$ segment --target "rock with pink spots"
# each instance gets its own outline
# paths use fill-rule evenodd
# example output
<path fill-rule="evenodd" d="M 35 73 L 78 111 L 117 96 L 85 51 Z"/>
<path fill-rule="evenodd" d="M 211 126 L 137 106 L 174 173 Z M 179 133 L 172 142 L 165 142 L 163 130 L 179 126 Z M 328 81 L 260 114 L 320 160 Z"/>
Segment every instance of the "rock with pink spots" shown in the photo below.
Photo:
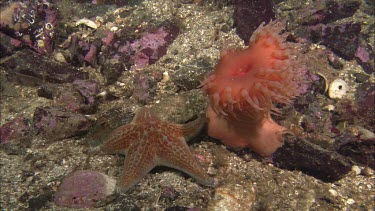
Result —
<path fill-rule="evenodd" d="M 62 207 L 77 208 L 88 208 L 97 207 L 100 202 L 105 200 L 108 196 L 113 194 L 115 190 L 115 180 L 102 173 L 94 171 L 88 170 L 79 170 L 68 176 L 64 179 L 57 192 L 55 195 L 54 201 L 57 205 Z"/>

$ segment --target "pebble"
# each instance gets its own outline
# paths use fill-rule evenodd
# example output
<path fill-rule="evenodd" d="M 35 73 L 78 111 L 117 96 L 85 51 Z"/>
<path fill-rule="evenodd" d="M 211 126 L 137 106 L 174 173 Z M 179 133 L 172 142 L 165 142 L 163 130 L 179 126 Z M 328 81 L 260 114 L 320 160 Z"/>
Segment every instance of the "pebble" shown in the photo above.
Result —
<path fill-rule="evenodd" d="M 334 197 L 336 197 L 338 195 L 337 191 L 333 189 L 329 189 L 329 193 Z"/>
<path fill-rule="evenodd" d="M 64 56 L 61 52 L 58 52 L 54 54 L 54 58 L 55 60 L 63 63 L 67 62 Z"/>
<path fill-rule="evenodd" d="M 357 174 L 355 175 L 359 175 L 361 173 L 361 169 L 357 166 L 356 165 L 352 166 L 352 171 L 353 171 Z"/>
<path fill-rule="evenodd" d="M 351 205 L 355 203 L 355 202 L 356 201 L 351 198 L 349 198 L 346 203 L 349 205 Z"/>

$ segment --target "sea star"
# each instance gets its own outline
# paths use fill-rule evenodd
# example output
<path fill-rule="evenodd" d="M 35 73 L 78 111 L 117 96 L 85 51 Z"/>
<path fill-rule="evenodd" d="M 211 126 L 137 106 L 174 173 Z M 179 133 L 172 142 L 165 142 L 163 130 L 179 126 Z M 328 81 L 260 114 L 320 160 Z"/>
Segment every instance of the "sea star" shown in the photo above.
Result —
<path fill-rule="evenodd" d="M 124 168 L 121 179 L 120 185 L 123 191 L 127 191 L 137 183 L 153 168 L 160 165 L 177 169 L 186 173 L 196 179 L 198 183 L 208 186 L 215 186 L 214 179 L 208 176 L 205 171 L 196 160 L 190 151 L 185 141 L 190 139 L 200 132 L 204 124 L 203 118 L 199 118 L 184 125 L 172 124 L 161 120 L 147 108 L 145 107 L 138 110 L 134 118 L 131 123 L 122 126 L 113 131 L 109 136 L 102 148 L 104 152 L 112 154 L 116 153 L 125 154 L 125 159 Z"/>

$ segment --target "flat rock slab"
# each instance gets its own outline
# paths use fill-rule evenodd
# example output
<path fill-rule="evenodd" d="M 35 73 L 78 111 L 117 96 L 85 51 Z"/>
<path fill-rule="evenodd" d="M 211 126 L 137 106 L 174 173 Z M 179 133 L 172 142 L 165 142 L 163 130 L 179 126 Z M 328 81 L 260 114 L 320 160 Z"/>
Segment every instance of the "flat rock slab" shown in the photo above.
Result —
<path fill-rule="evenodd" d="M 20 51 L 15 54 L 0 61 L 0 66 L 4 67 L 8 74 L 8 78 L 12 81 L 17 82 L 22 85 L 39 85 L 43 84 L 47 82 L 54 83 L 63 83 L 72 82 L 79 79 L 82 80 L 88 78 L 88 73 L 82 72 L 73 67 L 68 64 L 55 61 L 52 59 L 39 54 L 29 49 L 24 50 Z"/>
<path fill-rule="evenodd" d="M 351 169 L 352 165 L 350 161 L 345 157 L 341 155 L 334 151 L 328 150 L 321 147 L 312 143 L 308 140 L 300 139 L 295 139 L 286 142 L 283 147 L 278 150 L 273 156 L 273 160 L 279 168 L 285 168 L 291 170 L 299 170 L 307 174 L 312 176 L 325 182 L 331 182 L 336 181 L 344 177 Z"/>

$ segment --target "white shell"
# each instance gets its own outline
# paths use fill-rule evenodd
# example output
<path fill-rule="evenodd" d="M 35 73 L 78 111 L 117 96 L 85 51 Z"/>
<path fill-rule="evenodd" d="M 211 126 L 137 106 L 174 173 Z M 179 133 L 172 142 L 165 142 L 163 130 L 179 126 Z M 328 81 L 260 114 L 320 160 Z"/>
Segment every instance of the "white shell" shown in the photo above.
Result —
<path fill-rule="evenodd" d="M 84 19 L 81 19 L 76 22 L 76 26 L 78 26 L 82 24 L 83 24 L 91 28 L 96 29 L 98 28 L 97 24 L 94 22 L 86 18 L 82 18 Z"/>
<path fill-rule="evenodd" d="M 348 90 L 349 92 L 350 87 L 349 86 L 344 80 L 340 79 L 336 79 L 331 83 L 329 87 L 328 94 L 330 98 L 336 98 L 340 99 L 344 97 L 346 94 Z"/>

